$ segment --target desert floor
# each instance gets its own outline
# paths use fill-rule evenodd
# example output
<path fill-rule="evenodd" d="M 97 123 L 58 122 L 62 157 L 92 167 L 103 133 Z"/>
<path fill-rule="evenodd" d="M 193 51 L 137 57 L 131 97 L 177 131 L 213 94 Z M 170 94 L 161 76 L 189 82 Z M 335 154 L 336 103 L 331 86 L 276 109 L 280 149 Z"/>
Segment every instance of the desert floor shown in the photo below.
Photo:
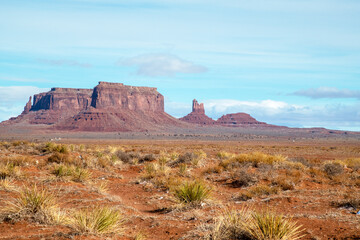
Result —
<path fill-rule="evenodd" d="M 246 210 L 246 214 L 259 213 L 270 213 L 297 226 L 299 239 L 360 239 L 360 215 L 355 214 L 360 210 L 360 142 L 356 139 L 286 139 L 259 139 L 231 141 L 177 140 L 120 140 L 54 139 L 50 141 L 0 141 L 0 239 L 186 239 L 243 239 L 228 232 L 229 226 L 221 219 L 234 212 L 237 217 Z M 103 230 L 90 227 L 95 218 L 93 210 L 103 207 L 117 214 L 113 228 Z M 192 201 L 181 201 L 178 190 L 197 183 L 205 191 L 204 198 Z M 32 193 L 48 197 L 35 208 L 31 204 L 34 199 L 25 198 Z"/>

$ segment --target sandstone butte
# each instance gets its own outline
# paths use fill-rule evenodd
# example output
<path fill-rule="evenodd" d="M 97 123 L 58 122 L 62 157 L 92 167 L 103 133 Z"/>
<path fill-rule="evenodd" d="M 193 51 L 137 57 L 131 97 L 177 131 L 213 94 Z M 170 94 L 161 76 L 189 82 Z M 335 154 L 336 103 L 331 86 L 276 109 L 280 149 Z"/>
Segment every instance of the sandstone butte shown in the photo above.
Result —
<path fill-rule="evenodd" d="M 212 119 L 205 114 L 204 106 L 203 102 L 199 104 L 197 100 L 193 99 L 192 112 L 185 116 L 179 119 L 179 120 L 191 123 L 203 125 L 219 125 L 229 127 L 252 126 L 260 126 L 264 127 L 269 126 L 275 127 L 273 125 L 265 124 L 267 123 L 257 121 L 256 119 L 245 113 L 236 113 L 228 114 L 224 115 L 217 120 L 216 121 Z"/>
<path fill-rule="evenodd" d="M 24 108 L 24 110 L 18 117 L 12 118 L 0 124 L 3 125 L 25 124 L 36 125 L 47 125 L 49 128 L 58 130 L 106 132 L 115 131 L 140 131 L 163 130 L 167 127 L 172 127 L 191 128 L 194 124 L 206 126 L 244 127 L 251 126 L 273 126 L 258 121 L 245 113 L 237 113 L 224 115 L 216 121 L 206 116 L 203 103 L 199 104 L 195 99 L 193 101 L 192 112 L 183 118 L 177 119 L 171 116 L 164 111 L 164 97 L 158 92 L 156 88 L 127 86 L 121 83 L 98 82 L 100 83 L 93 89 L 53 88 L 48 92 L 40 93 L 30 97 Z"/>

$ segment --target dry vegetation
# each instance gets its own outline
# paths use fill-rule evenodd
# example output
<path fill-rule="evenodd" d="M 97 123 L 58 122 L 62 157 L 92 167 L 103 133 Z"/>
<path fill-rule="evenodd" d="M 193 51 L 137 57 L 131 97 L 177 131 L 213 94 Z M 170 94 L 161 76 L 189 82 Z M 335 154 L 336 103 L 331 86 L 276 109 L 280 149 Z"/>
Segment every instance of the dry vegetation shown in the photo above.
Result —
<path fill-rule="evenodd" d="M 35 143 L 23 141 L 10 142 L 0 142 L 0 225 L 1 239 L 172 239 L 206 239 L 210 240 L 247 239 L 360 239 L 360 215 L 355 214 L 360 210 L 360 148 L 357 143 L 278 143 L 274 145 L 267 143 L 213 142 L 130 142 L 119 144 L 95 144 Z"/>

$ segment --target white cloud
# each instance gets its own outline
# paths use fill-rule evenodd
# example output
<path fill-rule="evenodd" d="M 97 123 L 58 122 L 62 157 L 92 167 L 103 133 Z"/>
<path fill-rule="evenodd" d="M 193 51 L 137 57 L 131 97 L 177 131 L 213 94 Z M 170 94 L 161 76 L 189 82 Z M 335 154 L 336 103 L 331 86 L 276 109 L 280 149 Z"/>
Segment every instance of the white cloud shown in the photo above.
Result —
<path fill-rule="evenodd" d="M 243 112 L 260 112 L 269 116 L 272 116 L 280 113 L 284 111 L 291 111 L 295 109 L 300 109 L 303 107 L 296 105 L 291 105 L 284 102 L 271 100 L 265 100 L 257 102 L 253 101 L 242 101 L 227 99 L 223 99 L 219 100 L 211 100 L 205 101 L 205 107 L 208 114 L 215 117 L 219 117 L 224 114 L 230 113 Z"/>
<path fill-rule="evenodd" d="M 29 97 L 37 93 L 49 91 L 51 89 L 44 88 L 40 88 L 32 86 L 10 86 L 6 87 L 0 87 L 0 95 L 2 99 L 0 103 L 0 121 L 6 120 L 11 117 L 14 117 L 20 114 L 23 110 L 25 105 L 29 99 Z"/>
<path fill-rule="evenodd" d="M 37 93 L 49 91 L 51 89 L 45 88 L 40 88 L 33 86 L 12 86 L 4 87 L 0 86 L 0 95 L 2 99 L 1 103 L 0 104 L 3 106 L 10 104 L 8 103 L 23 102 L 25 106 L 25 103 L 28 101 L 29 97 Z"/>
<path fill-rule="evenodd" d="M 320 87 L 318 88 L 313 88 L 302 90 L 297 91 L 293 93 L 293 95 L 309 97 L 314 99 L 325 98 L 355 98 L 360 99 L 360 91 L 358 90 L 340 89 L 333 87 Z"/>
<path fill-rule="evenodd" d="M 179 73 L 201 73 L 207 71 L 207 68 L 203 66 L 195 64 L 189 61 L 180 58 L 174 55 L 168 54 L 145 54 L 126 59 L 118 62 L 119 65 L 132 66 L 137 66 L 137 74 L 142 75 L 154 77 L 165 76 L 173 76 Z"/>

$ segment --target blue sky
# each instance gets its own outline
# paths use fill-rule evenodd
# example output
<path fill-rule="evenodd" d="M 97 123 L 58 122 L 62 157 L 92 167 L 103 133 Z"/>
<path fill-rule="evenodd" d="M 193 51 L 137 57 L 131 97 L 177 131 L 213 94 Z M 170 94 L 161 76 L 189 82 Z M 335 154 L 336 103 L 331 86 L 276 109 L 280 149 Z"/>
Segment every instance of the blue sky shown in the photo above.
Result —
<path fill-rule="evenodd" d="M 137 0 L 127 1 L 105 0 L 2 0 L 0 8 L 0 93 L 2 97 L 0 104 L 0 121 L 19 114 L 30 95 L 56 87 L 92 88 L 100 81 L 121 82 L 128 85 L 156 87 L 165 97 L 165 111 L 176 117 L 182 117 L 191 111 L 191 101 L 195 98 L 200 102 L 204 102 L 206 113 L 215 119 L 226 113 L 247 112 L 261 121 L 294 127 L 325 127 L 333 129 L 360 130 L 360 0 L 258 0 L 248 1 L 238 0 L 218 1 L 186 0 L 181 1 L 159 0 Z"/>

